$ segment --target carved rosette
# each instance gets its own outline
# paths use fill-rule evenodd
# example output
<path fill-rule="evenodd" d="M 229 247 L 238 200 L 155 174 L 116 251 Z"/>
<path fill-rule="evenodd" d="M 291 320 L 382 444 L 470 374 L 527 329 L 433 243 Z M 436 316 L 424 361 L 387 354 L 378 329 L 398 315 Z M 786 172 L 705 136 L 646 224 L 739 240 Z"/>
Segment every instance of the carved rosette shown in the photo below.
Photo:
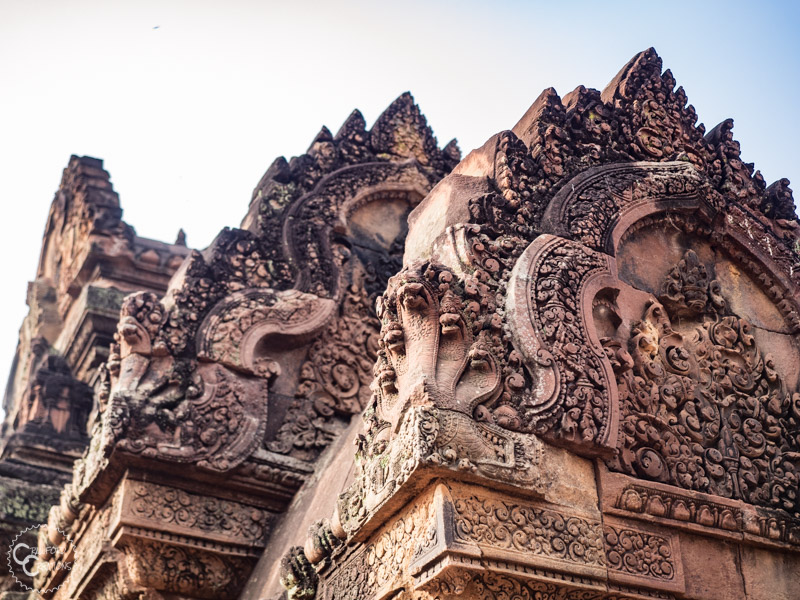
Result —
<path fill-rule="evenodd" d="M 680 593 L 684 591 L 683 570 L 680 560 L 680 553 L 677 536 L 636 527 L 611 519 L 604 519 L 603 536 L 610 580 L 620 584 L 626 584 L 632 586 L 657 587 L 661 589 Z"/>

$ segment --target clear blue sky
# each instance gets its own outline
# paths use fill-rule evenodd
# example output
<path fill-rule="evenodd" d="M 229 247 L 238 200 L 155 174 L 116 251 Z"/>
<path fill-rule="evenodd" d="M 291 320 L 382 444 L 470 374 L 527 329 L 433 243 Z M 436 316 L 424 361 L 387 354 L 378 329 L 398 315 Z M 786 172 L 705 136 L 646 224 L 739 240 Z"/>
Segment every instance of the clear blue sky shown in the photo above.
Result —
<path fill-rule="evenodd" d="M 125 210 L 124 218 L 143 236 L 172 241 L 182 226 L 192 247 L 205 247 L 221 227 L 238 225 L 246 210 L 253 187 L 275 156 L 301 154 L 323 123 L 335 131 L 353 108 L 360 108 L 370 124 L 400 92 L 411 90 L 442 144 L 456 136 L 465 153 L 499 130 L 510 128 L 545 87 L 554 86 L 562 96 L 580 84 L 601 89 L 635 53 L 654 45 L 708 128 L 732 116 L 745 160 L 756 163 L 768 182 L 788 176 L 800 193 L 797 104 L 800 93 L 800 11 L 798 2 L 525 2 L 415 1 L 389 2 L 279 1 L 69 1 L 3 0 L 0 8 L 0 189 L 4 195 L 1 243 L 4 283 L 0 329 L 0 377 L 4 382 L 25 308 L 26 282 L 33 278 L 49 205 L 71 153 L 103 158 Z"/>

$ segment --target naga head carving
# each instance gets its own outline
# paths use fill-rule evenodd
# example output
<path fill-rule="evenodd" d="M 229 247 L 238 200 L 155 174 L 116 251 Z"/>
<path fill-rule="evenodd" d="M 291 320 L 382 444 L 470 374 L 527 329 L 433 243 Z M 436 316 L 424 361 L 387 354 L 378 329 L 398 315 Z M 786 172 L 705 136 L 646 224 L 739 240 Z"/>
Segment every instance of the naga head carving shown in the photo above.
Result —
<path fill-rule="evenodd" d="M 493 340 L 483 331 L 476 333 L 451 271 L 439 265 L 424 263 L 412 267 L 390 280 L 388 291 L 378 302 L 378 313 L 382 323 L 379 357 L 376 367 L 376 385 L 377 415 L 379 419 L 390 424 L 393 432 L 397 430 L 404 414 L 411 406 L 429 405 L 473 416 L 479 406 L 494 399 L 500 390 L 501 373 L 492 348 Z"/>
<path fill-rule="evenodd" d="M 165 331 L 169 324 L 166 308 L 154 293 L 141 292 L 127 296 L 122 305 L 115 339 L 117 343 L 112 345 L 105 378 L 98 394 L 100 414 L 101 443 L 92 447 L 75 474 L 76 489 L 80 495 L 86 491 L 114 452 L 121 451 L 120 456 L 137 455 L 173 463 L 189 463 L 213 471 L 228 471 L 244 461 L 263 439 L 266 422 L 267 381 L 274 370 L 268 362 L 258 361 L 249 372 L 222 361 L 199 360 L 169 348 Z"/>

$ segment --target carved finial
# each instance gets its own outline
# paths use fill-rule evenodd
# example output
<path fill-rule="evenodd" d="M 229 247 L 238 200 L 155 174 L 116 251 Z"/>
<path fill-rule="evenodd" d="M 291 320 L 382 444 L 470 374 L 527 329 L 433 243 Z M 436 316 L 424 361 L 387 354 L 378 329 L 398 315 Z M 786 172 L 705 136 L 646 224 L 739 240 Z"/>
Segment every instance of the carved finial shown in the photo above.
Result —
<path fill-rule="evenodd" d="M 316 597 L 318 578 L 316 571 L 304 553 L 303 548 L 295 546 L 288 551 L 281 560 L 280 583 L 287 591 L 288 600 L 312 600 Z"/>
<path fill-rule="evenodd" d="M 415 158 L 423 165 L 428 166 L 431 158 L 439 153 L 436 141 L 432 132 L 410 93 L 406 91 L 392 103 L 378 118 L 371 131 L 371 144 L 375 152 L 379 155 L 384 154 L 407 158 Z"/>
<path fill-rule="evenodd" d="M 651 47 L 637 54 L 623 67 L 602 92 L 602 101 L 607 104 L 613 104 L 618 103 L 624 99 L 632 99 L 635 95 L 639 88 L 645 87 L 648 82 L 661 78 L 662 62 L 655 49 Z"/>
<path fill-rule="evenodd" d="M 797 216 L 792 191 L 790 187 L 790 182 L 787 178 L 782 178 L 769 186 L 766 191 L 766 197 L 761 206 L 762 212 L 768 217 L 775 219 L 783 219 L 788 221 L 797 220 Z"/>
<path fill-rule="evenodd" d="M 323 125 L 318 133 L 313 140 L 309 147 L 309 152 L 313 149 L 315 144 L 322 142 L 328 142 L 333 140 L 333 136 L 330 131 L 327 127 Z"/>
<path fill-rule="evenodd" d="M 185 231 L 181 228 L 180 228 L 177 235 L 174 245 L 186 247 L 187 245 L 186 240 L 186 236 Z"/>
<path fill-rule="evenodd" d="M 442 151 L 443 155 L 455 166 L 462 159 L 462 154 L 458 144 L 457 139 L 454 138 L 446 145 Z"/>
<path fill-rule="evenodd" d="M 366 122 L 361 112 L 356 108 L 348 117 L 342 125 L 336 134 L 335 139 L 338 140 L 344 139 L 354 135 L 364 134 L 366 130 Z M 363 144 L 364 139 L 361 140 Z"/>

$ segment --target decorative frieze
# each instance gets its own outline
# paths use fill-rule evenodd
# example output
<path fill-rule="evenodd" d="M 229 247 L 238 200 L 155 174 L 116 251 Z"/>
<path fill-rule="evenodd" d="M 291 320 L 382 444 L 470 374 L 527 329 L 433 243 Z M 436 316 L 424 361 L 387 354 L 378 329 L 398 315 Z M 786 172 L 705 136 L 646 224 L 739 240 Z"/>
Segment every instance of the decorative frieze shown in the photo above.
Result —
<path fill-rule="evenodd" d="M 453 498 L 455 517 L 454 535 L 456 540 L 468 541 L 498 549 L 515 551 L 579 565 L 602 568 L 606 565 L 600 522 L 576 516 L 565 515 L 550 509 L 492 498 L 480 498 L 475 496 Z"/>

